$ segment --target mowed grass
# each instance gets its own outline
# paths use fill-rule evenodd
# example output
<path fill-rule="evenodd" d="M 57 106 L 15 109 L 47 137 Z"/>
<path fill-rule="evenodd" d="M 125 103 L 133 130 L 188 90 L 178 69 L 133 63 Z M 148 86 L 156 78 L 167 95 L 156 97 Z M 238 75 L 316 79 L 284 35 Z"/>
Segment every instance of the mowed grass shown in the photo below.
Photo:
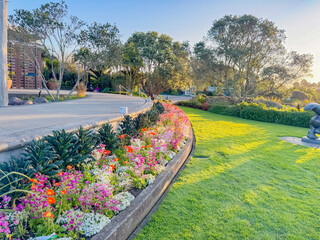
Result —
<path fill-rule="evenodd" d="M 301 137 L 306 135 L 308 129 L 259 122 L 224 116 L 188 108 L 182 108 L 192 122 L 197 142 L 194 155 L 171 189 L 150 221 L 135 239 L 166 239 L 170 240 L 177 239 L 320 239 L 320 150 L 291 144 L 280 140 L 278 136 L 292 136 Z"/>

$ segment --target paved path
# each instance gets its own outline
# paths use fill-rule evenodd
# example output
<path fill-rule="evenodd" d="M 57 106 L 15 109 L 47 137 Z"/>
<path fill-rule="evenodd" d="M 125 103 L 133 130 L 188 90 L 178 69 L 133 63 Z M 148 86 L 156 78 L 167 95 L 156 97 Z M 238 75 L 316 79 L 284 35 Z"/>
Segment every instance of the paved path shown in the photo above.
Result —
<path fill-rule="evenodd" d="M 120 111 L 120 107 L 124 106 L 129 108 L 129 114 L 142 111 L 152 105 L 149 101 L 147 104 L 143 98 L 112 94 L 94 93 L 89 93 L 87 98 L 68 101 L 51 103 L 34 105 L 15 106 L 11 106 L 4 108 L 0 108 L 0 151 L 4 151 L 17 148 L 17 145 L 21 147 L 33 139 L 50 134 L 53 130 L 68 129 L 73 129 L 77 128 L 81 125 L 96 125 L 100 122 L 110 120 L 121 117 Z M 26 90 L 14 90 L 9 93 L 16 92 L 33 92 Z M 34 94 L 40 91 L 35 89 Z"/>

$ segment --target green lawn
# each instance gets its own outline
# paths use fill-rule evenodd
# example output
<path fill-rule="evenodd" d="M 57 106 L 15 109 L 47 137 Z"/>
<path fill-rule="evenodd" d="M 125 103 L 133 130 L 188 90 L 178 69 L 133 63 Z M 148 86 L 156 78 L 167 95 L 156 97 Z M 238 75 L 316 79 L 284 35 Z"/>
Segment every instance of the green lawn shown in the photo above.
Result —
<path fill-rule="evenodd" d="M 294 136 L 301 137 L 306 135 L 308 129 L 259 122 L 224 116 L 188 108 L 183 108 L 193 125 L 197 142 L 194 155 L 160 206 L 158 210 L 144 229 L 140 231 L 137 240 L 154 239 L 295 239 L 320 239 L 320 150 L 291 144 L 280 140 L 278 136 Z"/>

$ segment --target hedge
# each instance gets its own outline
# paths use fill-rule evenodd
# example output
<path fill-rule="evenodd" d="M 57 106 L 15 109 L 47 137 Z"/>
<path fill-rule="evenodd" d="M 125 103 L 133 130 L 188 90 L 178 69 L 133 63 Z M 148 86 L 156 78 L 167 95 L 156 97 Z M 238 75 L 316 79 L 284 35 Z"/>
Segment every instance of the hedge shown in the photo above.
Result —
<path fill-rule="evenodd" d="M 242 118 L 247 119 L 265 122 L 295 126 L 308 128 L 310 120 L 315 114 L 311 111 L 299 111 L 294 108 L 285 108 L 281 109 L 273 108 L 267 108 L 265 104 L 248 103 L 244 102 L 236 105 L 217 105 L 219 104 L 212 105 L 208 111 L 214 113 Z"/>

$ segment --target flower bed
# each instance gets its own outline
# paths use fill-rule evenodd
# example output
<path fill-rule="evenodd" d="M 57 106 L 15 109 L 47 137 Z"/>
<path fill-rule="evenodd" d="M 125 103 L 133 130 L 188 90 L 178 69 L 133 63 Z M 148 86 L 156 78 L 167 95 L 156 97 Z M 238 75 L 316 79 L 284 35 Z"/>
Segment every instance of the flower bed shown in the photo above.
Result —
<path fill-rule="evenodd" d="M 165 110 L 160 116 L 155 126 L 141 129 L 130 137 L 120 131 L 118 147 L 109 150 L 102 144 L 92 152 L 92 156 L 75 165 L 67 165 L 65 170 L 53 176 L 48 176 L 38 173 L 30 180 L 32 184 L 27 195 L 20 197 L 13 206 L 9 208 L 9 203 L 12 204 L 12 200 L 6 194 L 2 198 L 2 208 L 5 209 L 0 217 L 0 236 L 4 239 L 12 236 L 12 239 L 26 239 L 38 236 L 58 235 L 59 239 L 75 239 L 88 238 L 100 232 L 110 221 L 116 215 L 127 207 L 130 203 L 147 185 L 152 184 L 158 174 L 164 170 L 166 165 L 177 153 L 185 143 L 189 135 L 190 125 L 186 116 L 178 107 L 163 103 Z M 124 122 L 122 128 L 129 125 Z M 125 132 L 130 132 L 128 128 Z"/>

